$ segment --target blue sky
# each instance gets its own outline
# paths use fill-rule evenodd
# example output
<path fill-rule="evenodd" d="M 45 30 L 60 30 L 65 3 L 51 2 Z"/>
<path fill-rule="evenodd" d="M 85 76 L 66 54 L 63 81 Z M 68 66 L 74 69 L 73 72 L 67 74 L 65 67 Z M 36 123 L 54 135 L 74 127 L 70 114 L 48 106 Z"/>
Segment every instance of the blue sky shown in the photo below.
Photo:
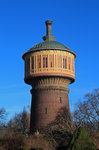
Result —
<path fill-rule="evenodd" d="M 88 92 L 92 92 L 92 90 L 99 87 L 99 0 L 39 0 L 0 0 L 0 61 L 0 108 L 4 107 L 8 113 L 10 119 L 15 113 L 22 111 L 23 107 L 31 104 L 31 98 L 30 89 L 32 88 L 24 83 L 24 63 L 22 59 L 22 54 L 27 50 L 37 43 L 42 41 L 42 37 L 46 34 L 45 21 L 49 19 L 53 21 L 52 30 L 52 34 L 56 37 L 56 41 L 61 42 L 72 50 L 76 52 L 77 56 L 75 63 L 76 78 L 75 83 L 69 86 L 70 91 L 69 95 L 71 112 L 75 107 L 75 103 L 81 98 L 83 99 L 84 94 Z"/>

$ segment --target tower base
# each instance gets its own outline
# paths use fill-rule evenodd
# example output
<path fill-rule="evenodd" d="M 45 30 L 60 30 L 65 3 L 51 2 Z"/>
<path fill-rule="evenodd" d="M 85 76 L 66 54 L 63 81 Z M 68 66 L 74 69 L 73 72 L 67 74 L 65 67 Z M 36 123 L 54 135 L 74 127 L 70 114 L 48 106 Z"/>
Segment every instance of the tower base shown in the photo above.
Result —
<path fill-rule="evenodd" d="M 31 92 L 32 96 L 31 113 L 30 128 L 30 132 L 33 132 L 40 129 L 40 128 L 45 127 L 56 119 L 57 114 L 62 107 L 66 107 L 69 111 L 69 104 L 68 95 L 69 91 L 67 87 L 71 80 L 60 77 L 47 77 L 45 78 L 34 79 Z"/>

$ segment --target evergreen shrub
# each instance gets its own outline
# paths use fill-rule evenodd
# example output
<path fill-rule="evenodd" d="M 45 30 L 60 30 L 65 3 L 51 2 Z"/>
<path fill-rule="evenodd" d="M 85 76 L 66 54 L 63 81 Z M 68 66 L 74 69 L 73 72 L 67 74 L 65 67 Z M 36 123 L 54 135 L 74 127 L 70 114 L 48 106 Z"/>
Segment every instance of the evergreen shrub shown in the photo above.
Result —
<path fill-rule="evenodd" d="M 96 150 L 96 147 L 93 143 L 91 139 L 88 134 L 88 133 L 85 129 L 84 127 L 78 127 L 75 131 L 73 135 L 72 139 L 69 145 L 68 150 Z"/>

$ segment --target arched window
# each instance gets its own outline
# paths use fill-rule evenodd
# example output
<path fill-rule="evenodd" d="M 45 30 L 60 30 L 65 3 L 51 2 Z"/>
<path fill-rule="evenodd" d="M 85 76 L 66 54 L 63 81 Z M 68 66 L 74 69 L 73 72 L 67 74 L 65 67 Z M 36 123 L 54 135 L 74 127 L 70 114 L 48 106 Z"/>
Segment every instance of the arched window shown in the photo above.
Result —
<path fill-rule="evenodd" d="M 58 64 L 58 68 L 62 68 L 62 57 L 63 56 L 59 55 L 57 57 Z"/>
<path fill-rule="evenodd" d="M 74 71 L 74 59 L 72 57 L 72 71 Z"/>
<path fill-rule="evenodd" d="M 54 67 L 54 55 L 49 55 L 49 66 L 50 68 Z"/>
<path fill-rule="evenodd" d="M 34 56 L 31 57 L 31 63 L 33 73 L 34 71 Z"/>
<path fill-rule="evenodd" d="M 37 56 L 37 68 L 41 68 L 41 56 L 39 56 L 41 55 Z"/>
<path fill-rule="evenodd" d="M 66 70 L 67 66 L 67 57 L 65 56 L 63 56 L 63 68 L 65 68 Z"/>
<path fill-rule="evenodd" d="M 47 68 L 48 66 L 48 59 L 47 55 L 44 55 L 43 58 L 43 68 Z"/>
<path fill-rule="evenodd" d="M 69 56 L 68 61 L 68 68 L 70 71 L 71 67 L 71 58 Z"/>
<path fill-rule="evenodd" d="M 30 58 L 28 58 L 26 62 L 26 68 L 28 74 L 30 71 Z"/>

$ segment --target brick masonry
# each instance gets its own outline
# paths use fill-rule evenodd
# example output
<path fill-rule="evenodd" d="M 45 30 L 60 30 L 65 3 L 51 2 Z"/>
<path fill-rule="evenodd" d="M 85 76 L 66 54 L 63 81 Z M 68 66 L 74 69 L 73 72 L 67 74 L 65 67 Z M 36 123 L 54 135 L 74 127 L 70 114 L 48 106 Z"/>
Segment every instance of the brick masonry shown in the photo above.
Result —
<path fill-rule="evenodd" d="M 65 108 L 69 109 L 69 105 L 68 96 L 69 91 L 67 87 L 70 82 L 70 81 L 64 78 L 54 77 L 47 77 L 45 78 L 40 78 L 34 81 L 33 80 L 33 84 L 31 92 L 32 96 L 31 113 L 30 131 L 32 132 L 39 129 L 39 128 L 47 126 L 50 123 L 55 120 L 57 113 L 60 109 L 62 107 L 67 107 Z"/>

